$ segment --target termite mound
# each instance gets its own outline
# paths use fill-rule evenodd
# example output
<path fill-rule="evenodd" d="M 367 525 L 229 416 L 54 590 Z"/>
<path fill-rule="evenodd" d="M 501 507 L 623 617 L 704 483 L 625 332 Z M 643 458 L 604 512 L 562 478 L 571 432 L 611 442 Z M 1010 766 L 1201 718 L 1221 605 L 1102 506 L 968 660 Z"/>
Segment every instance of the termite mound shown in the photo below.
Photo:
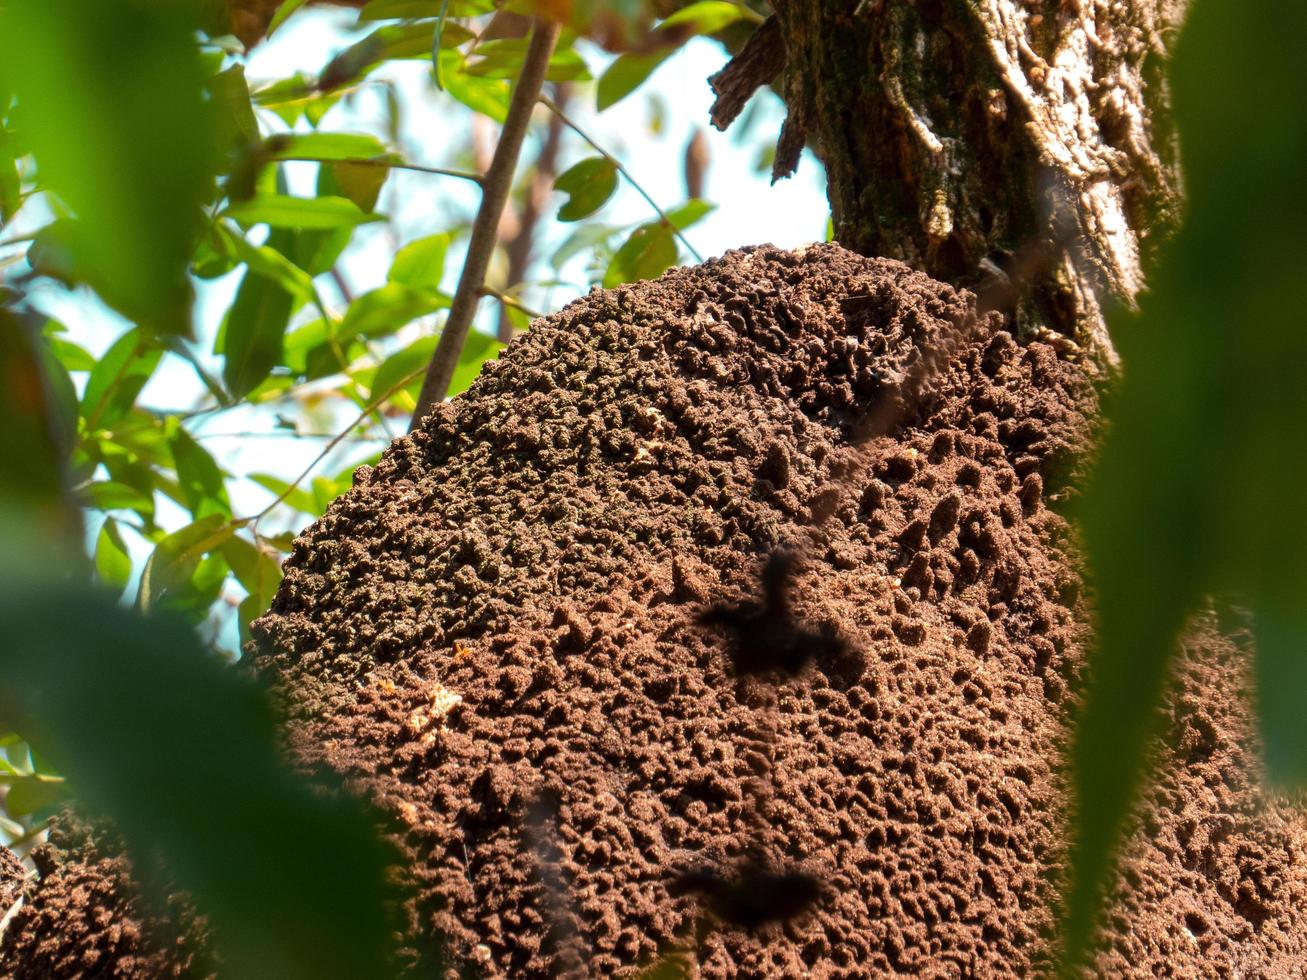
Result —
<path fill-rule="evenodd" d="M 299 538 L 271 612 L 256 623 L 251 662 L 286 693 L 291 750 L 308 765 L 326 764 L 375 801 L 404 857 L 410 966 L 437 936 L 487 976 L 615 975 L 677 948 L 706 976 L 1030 976 L 1047 952 L 1068 809 L 1058 762 L 1089 636 L 1087 599 L 1063 508 L 1093 440 L 1095 389 L 1071 349 L 1015 342 L 996 319 L 975 316 L 974 298 L 900 265 L 820 244 L 798 252 L 752 248 L 645 283 L 593 293 L 533 325 L 463 396 L 441 406 Z M 1168 705 L 1167 747 L 1120 873 L 1095 970 L 1103 975 L 1289 975 L 1307 961 L 1294 916 L 1305 904 L 1303 817 L 1261 791 L 1243 684 L 1246 651 L 1206 621 L 1197 624 Z M 89 875 L 121 883 L 123 868 L 65 840 L 3 939 L 15 976 L 77 975 L 51 966 L 91 947 L 116 962 L 151 945 L 87 928 L 60 947 L 55 918 L 39 914 Z M 731 639 L 711 610 L 756 611 L 760 577 L 777 551 L 793 555 L 786 611 L 828 650 L 774 690 L 733 671 Z M 817 901 L 805 914 L 750 930 L 702 919 L 701 894 L 673 885 L 698 866 L 731 867 L 759 858 L 821 882 Z M 129 888 L 85 891 L 116 926 L 142 919 Z M 749 784 L 763 770 L 771 783 L 764 813 Z"/>

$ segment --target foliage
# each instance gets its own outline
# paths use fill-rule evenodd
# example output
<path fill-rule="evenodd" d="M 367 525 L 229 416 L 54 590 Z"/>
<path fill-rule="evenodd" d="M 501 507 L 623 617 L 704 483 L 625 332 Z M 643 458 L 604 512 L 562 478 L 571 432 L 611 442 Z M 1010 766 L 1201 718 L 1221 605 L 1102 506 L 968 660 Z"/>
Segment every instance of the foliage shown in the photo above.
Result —
<path fill-rule="evenodd" d="M 1186 223 L 1157 270 L 1139 316 L 1117 315 L 1114 333 L 1124 360 L 1124 381 L 1110 398 L 1108 435 L 1084 505 L 1083 521 L 1099 608 L 1097 647 L 1072 751 L 1078 815 L 1065 920 L 1065 969 L 1070 975 L 1091 941 L 1093 923 L 1110 879 L 1111 859 L 1141 781 L 1179 631 L 1206 595 L 1226 595 L 1250 612 L 1256 644 L 1256 701 L 1268 775 L 1279 787 L 1307 784 L 1307 512 L 1301 500 L 1307 462 L 1301 449 L 1307 390 L 1299 375 L 1307 357 L 1307 333 L 1301 321 L 1301 230 L 1307 217 L 1300 163 L 1307 155 L 1307 119 L 1294 49 L 1307 20 L 1304 8 L 1261 1 L 1239 5 L 1213 1 L 1195 4 L 1177 50 L 1172 74 L 1176 120 L 1182 140 L 1188 198 Z"/>
<path fill-rule="evenodd" d="M 441 108 L 464 132 L 475 115 L 499 122 L 526 45 L 491 0 L 373 0 L 357 12 L 356 40 L 323 59 L 320 72 L 250 82 L 241 48 L 212 24 L 213 3 L 51 2 L 0 5 L 0 360 L 7 384 L 0 399 L 0 509 L 16 559 L 0 570 L 0 666 L 8 692 L 0 705 L 0 828 L 9 840 L 30 845 L 70 795 L 111 818 L 137 856 L 157 856 L 215 925 L 220 954 L 232 975 L 378 976 L 388 922 L 380 872 L 384 857 L 361 810 L 337 796 L 309 789 L 277 761 L 271 714 L 260 692 L 226 666 L 277 589 L 292 523 L 319 516 L 410 413 L 450 295 L 444 290 L 448 260 L 460 254 L 465 216 L 393 246 L 384 283 L 355 294 L 342 277 L 342 256 L 396 227 L 388 194 L 400 172 L 464 187 L 476 179 L 458 145 L 438 167 L 408 157 L 399 137 L 403 107 L 383 69 L 396 61 L 427 61 Z M 627 181 L 652 207 L 647 221 L 584 225 L 544 257 L 548 281 L 581 255 L 592 280 L 611 283 L 658 274 L 681 258 L 681 233 L 709 210 L 704 201 L 662 211 L 614 158 L 569 120 L 571 169 L 558 180 L 564 222 L 597 214 Z M 641 2 L 615 6 L 577 4 L 548 72 L 555 83 L 588 81 L 597 50 L 656 52 L 660 62 L 691 37 L 725 28 L 753 11 L 728 3 L 698 3 L 658 24 Z M 211 448 L 212 423 L 225 417 L 293 442 L 326 434 L 326 448 L 300 473 L 242 472 Z M 104 303 L 123 318 L 107 344 L 48 316 L 44 298 L 62 290 Z M 502 344 L 475 330 L 466 343 L 451 391 L 465 389 Z M 386 108 L 373 133 L 339 127 L 340 107 L 379 92 Z M 155 408 L 150 391 L 177 387 L 180 367 L 193 374 L 188 408 Z M 529 283 L 503 283 L 511 321 L 526 327 L 517 296 Z M 303 0 L 285 0 L 267 28 L 283 32 Z M 626 95 L 650 74 L 623 81 Z M 242 507 L 256 487 L 264 504 Z"/>

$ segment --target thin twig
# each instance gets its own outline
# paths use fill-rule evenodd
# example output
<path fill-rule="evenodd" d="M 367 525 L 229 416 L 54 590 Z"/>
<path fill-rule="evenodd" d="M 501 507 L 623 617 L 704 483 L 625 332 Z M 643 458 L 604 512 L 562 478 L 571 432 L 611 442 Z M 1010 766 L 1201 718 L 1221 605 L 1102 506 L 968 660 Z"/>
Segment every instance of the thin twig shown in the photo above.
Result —
<path fill-rule="evenodd" d="M 336 434 L 299 475 L 270 503 L 255 515 L 232 522 L 240 525 L 253 524 L 257 532 L 257 524 L 276 507 L 286 500 L 337 447 L 370 415 L 395 394 L 425 372 L 428 368 L 418 368 L 400 378 L 385 391 L 371 400 L 354 419 L 349 425 Z"/>
<path fill-rule="evenodd" d="M 505 277 L 505 289 L 509 290 L 525 282 L 533 260 L 538 227 L 557 175 L 557 163 L 565 126 L 557 115 L 551 114 L 545 136 L 535 162 L 534 171 L 527 178 L 519 211 L 516 231 L 505 244 L 507 259 L 507 273 Z M 513 338 L 514 328 L 505 305 L 501 307 L 497 333 L 499 341 L 506 343 Z M 565 106 L 571 89 L 565 82 L 554 86 L 554 99 L 560 106 Z"/>
<path fill-rule="evenodd" d="M 354 165 L 406 170 L 429 174 L 458 178 L 479 184 L 483 183 L 483 176 L 474 172 L 434 167 L 376 158 L 340 158 L 293 154 L 288 155 L 278 155 L 277 160 L 325 163 L 342 163 Z"/>
<path fill-rule="evenodd" d="M 520 75 L 513 89 L 506 117 L 491 164 L 482 183 L 482 200 L 473 224 L 466 259 L 444 328 L 426 373 L 410 428 L 414 428 L 446 394 L 479 302 L 487 268 L 496 243 L 497 232 L 533 109 L 540 97 L 545 75 L 560 32 L 559 24 L 539 17 L 533 24 L 530 42 Z"/>
<path fill-rule="evenodd" d="M 519 300 L 511 295 L 488 286 L 483 286 L 480 292 L 484 296 L 495 298 L 503 304 L 517 309 L 532 319 L 537 319 L 545 315 L 525 305 Z M 501 342 L 505 342 L 501 337 Z"/>
<path fill-rule="evenodd" d="M 549 97 L 542 94 L 539 101 L 554 113 L 570 128 L 604 158 L 613 164 L 615 168 L 645 200 L 697 262 L 702 263 L 703 258 L 682 233 L 669 219 L 667 215 L 651 196 L 635 179 L 618 158 L 609 152 L 582 129 Z"/>

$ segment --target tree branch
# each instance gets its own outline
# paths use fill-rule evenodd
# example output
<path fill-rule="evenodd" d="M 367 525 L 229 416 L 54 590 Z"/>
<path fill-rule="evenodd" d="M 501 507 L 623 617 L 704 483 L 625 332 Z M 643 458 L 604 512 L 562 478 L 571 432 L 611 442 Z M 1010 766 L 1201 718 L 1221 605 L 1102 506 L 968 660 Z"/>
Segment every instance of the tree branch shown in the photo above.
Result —
<path fill-rule="evenodd" d="M 445 397 L 485 284 L 485 274 L 495 245 L 497 229 L 509 192 L 525 135 L 534 106 L 540 97 L 547 68 L 559 35 L 559 24 L 538 18 L 533 25 L 528 51 L 519 77 L 514 87 L 507 114 L 491 164 L 483 179 L 482 200 L 473 224 L 467 256 L 446 322 L 426 374 L 410 427 L 410 431 Z"/>

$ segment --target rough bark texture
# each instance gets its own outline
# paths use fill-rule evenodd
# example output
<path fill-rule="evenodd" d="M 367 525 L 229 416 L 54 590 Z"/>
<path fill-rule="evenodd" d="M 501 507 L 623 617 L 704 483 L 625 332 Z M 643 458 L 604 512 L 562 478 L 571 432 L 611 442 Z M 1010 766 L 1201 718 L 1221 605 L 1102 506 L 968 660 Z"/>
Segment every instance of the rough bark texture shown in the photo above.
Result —
<path fill-rule="evenodd" d="M 1103 307 L 1113 300 L 1130 305 L 1143 286 L 1147 262 L 1175 220 L 1179 197 L 1176 148 L 1165 123 L 1167 95 L 1163 76 L 1168 48 L 1184 10 L 1180 0 L 778 0 L 776 17 L 786 61 L 782 87 L 789 109 L 777 156 L 778 176 L 792 169 L 805 142 L 813 147 L 826 168 L 837 241 L 862 254 L 896 257 L 944 281 L 976 288 L 1011 277 L 1028 284 L 1014 310 L 1020 330 L 1050 327 L 1089 345 L 1103 362 L 1115 361 L 1103 322 Z"/>

